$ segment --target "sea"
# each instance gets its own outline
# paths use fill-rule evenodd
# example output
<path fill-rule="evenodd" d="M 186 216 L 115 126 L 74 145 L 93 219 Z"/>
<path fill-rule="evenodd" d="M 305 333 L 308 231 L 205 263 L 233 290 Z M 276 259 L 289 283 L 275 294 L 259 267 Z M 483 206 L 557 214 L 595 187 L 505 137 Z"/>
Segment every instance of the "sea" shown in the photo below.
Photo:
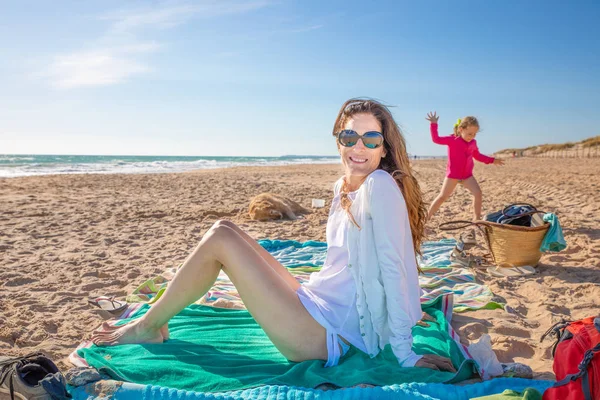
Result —
<path fill-rule="evenodd" d="M 183 172 L 196 170 L 248 166 L 280 166 L 300 164 L 331 164 L 340 162 L 339 156 L 303 156 L 291 155 L 276 157 L 221 157 L 191 156 L 136 156 L 70 155 L 0 155 L 0 178 L 62 174 L 126 174 Z"/>

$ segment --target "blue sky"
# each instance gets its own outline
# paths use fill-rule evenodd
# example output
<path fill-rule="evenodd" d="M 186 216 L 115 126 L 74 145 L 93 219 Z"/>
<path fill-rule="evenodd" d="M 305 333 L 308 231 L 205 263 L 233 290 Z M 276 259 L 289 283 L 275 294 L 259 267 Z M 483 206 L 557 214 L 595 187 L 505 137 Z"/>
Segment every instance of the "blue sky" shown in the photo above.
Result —
<path fill-rule="evenodd" d="M 330 132 L 341 103 L 352 96 L 375 97 L 390 105 L 405 134 L 410 153 L 426 155 L 445 155 L 445 149 L 430 142 L 425 114 L 434 109 L 441 115 L 441 132 L 449 132 L 456 117 L 477 115 L 483 128 L 477 138 L 481 152 L 488 153 L 504 148 L 573 141 L 600 134 L 597 118 L 600 105 L 600 3 L 596 1 L 337 1 L 290 0 L 125 2 L 113 0 L 89 1 L 0 1 L 0 153 L 83 154 L 276 156 L 285 154 L 336 155 L 336 147 Z"/>

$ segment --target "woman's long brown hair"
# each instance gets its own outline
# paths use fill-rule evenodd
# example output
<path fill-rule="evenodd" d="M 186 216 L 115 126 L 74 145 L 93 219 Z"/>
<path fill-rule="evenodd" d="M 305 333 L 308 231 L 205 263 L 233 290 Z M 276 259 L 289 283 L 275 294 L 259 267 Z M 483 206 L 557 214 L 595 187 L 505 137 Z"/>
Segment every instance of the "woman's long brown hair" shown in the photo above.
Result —
<path fill-rule="evenodd" d="M 404 197 L 406 203 L 415 253 L 421 254 L 420 248 L 424 238 L 424 228 L 427 212 L 420 187 L 410 164 L 405 141 L 400 129 L 388 108 L 379 102 L 371 99 L 354 98 L 347 101 L 342 105 L 335 122 L 332 135 L 336 136 L 339 131 L 344 129 L 346 122 L 353 116 L 357 114 L 369 114 L 374 116 L 380 124 L 384 138 L 384 147 L 387 155 L 382 159 L 378 168 L 386 171 L 395 179 Z M 348 213 L 353 223 L 357 224 L 349 209 L 352 203 L 348 195 L 348 187 L 344 179 L 341 191 L 341 205 Z"/>

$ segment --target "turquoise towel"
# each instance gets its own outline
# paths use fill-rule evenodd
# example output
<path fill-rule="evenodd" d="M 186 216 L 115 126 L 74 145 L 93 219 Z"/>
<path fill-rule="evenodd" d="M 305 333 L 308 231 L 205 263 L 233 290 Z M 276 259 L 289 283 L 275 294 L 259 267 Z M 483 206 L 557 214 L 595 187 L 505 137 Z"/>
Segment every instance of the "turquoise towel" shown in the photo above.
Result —
<path fill-rule="evenodd" d="M 546 213 L 543 217 L 543 222 L 548 222 L 550 226 L 542 242 L 540 249 L 541 252 L 558 252 L 565 249 L 567 245 L 566 241 L 565 241 L 558 217 L 552 213 Z"/>
<path fill-rule="evenodd" d="M 74 400 L 87 400 L 99 398 L 106 398 L 107 393 L 115 392 L 110 398 L 116 400 L 370 400 L 374 399 L 381 400 L 469 400 L 478 397 L 500 393 L 507 389 L 518 391 L 523 391 L 527 388 L 535 388 L 541 393 L 553 385 L 553 381 L 530 380 L 519 378 L 499 378 L 488 381 L 465 385 L 451 385 L 436 383 L 411 383 L 397 384 L 381 387 L 359 387 L 326 391 L 288 386 L 263 386 L 247 390 L 216 393 L 191 392 L 156 386 L 117 382 L 112 381 L 112 391 L 108 385 L 89 384 L 85 386 L 75 388 L 71 387 L 69 391 Z"/>
<path fill-rule="evenodd" d="M 326 259 L 327 249 L 327 243 L 315 241 L 300 242 L 292 240 L 272 240 L 264 239 L 257 242 L 272 255 L 286 268 L 308 267 L 321 267 Z"/>
<path fill-rule="evenodd" d="M 413 331 L 413 348 L 417 354 L 431 353 L 449 357 L 457 369 L 457 373 L 444 372 L 421 368 L 401 368 L 389 346 L 373 360 L 353 346 L 336 367 L 324 368 L 324 361 L 317 360 L 294 363 L 287 361 L 278 351 L 248 312 L 244 310 L 219 309 L 198 305 L 190 305 L 170 321 L 171 339 L 161 344 L 127 345 L 108 347 L 94 346 L 77 350 L 79 355 L 85 358 L 90 365 L 107 373 L 116 380 L 203 392 L 212 392 L 244 389 L 264 385 L 282 385 L 302 387 L 315 387 L 324 383 L 345 387 L 366 383 L 380 386 L 408 382 L 458 382 L 473 376 L 474 362 L 465 358 L 464 351 L 449 334 L 450 327 L 445 315 L 448 304 L 440 299 L 424 309 L 437 320 L 428 327 L 414 326 Z M 132 318 L 141 317 L 147 310 L 149 305 L 144 305 Z"/>

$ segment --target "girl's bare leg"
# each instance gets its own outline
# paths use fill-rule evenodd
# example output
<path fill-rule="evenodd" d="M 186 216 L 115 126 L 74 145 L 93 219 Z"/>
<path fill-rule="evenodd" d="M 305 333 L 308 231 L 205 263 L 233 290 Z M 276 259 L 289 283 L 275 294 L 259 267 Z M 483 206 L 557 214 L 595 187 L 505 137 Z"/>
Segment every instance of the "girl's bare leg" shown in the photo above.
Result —
<path fill-rule="evenodd" d="M 437 212 L 441 205 L 450 197 L 453 192 L 459 181 L 457 179 L 453 179 L 446 177 L 443 182 L 442 187 L 440 192 L 429 207 L 427 220 L 429 221 L 433 215 Z"/>
<path fill-rule="evenodd" d="M 481 220 L 482 200 L 482 192 L 475 178 L 472 176 L 463 182 L 463 186 L 471 192 L 473 196 L 473 215 L 474 221 Z"/>
<path fill-rule="evenodd" d="M 96 332 L 91 340 L 98 345 L 112 345 L 130 343 L 161 342 L 164 338 L 163 332 L 168 321 L 185 307 L 194 302 L 208 291 L 215 281 L 221 269 L 227 274 L 236 288 L 248 310 L 281 353 L 291 361 L 300 361 L 314 359 L 327 360 L 326 335 L 325 329 L 314 320 L 306 310 L 298 298 L 294 285 L 284 273 L 288 273 L 283 266 L 270 265 L 277 260 L 264 259 L 257 248 L 228 223 L 218 221 L 207 233 L 181 267 L 163 295 L 142 318 L 116 330 L 105 332 Z"/>

